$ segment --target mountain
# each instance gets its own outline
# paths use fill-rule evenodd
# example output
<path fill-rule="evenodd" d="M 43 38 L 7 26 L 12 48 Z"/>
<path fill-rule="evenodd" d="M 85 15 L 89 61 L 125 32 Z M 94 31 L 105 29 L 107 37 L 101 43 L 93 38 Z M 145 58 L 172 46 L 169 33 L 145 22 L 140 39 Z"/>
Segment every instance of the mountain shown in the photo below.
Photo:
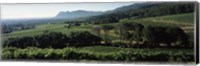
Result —
<path fill-rule="evenodd" d="M 161 2 L 159 3 L 139 3 L 126 6 L 124 6 L 117 8 L 116 9 L 111 11 L 112 12 L 101 14 L 103 15 L 94 16 L 87 19 L 87 22 L 94 22 L 95 24 L 102 23 L 113 23 L 118 22 L 122 19 L 128 18 L 127 19 L 131 18 L 135 18 L 139 19 L 137 18 L 153 17 L 167 15 L 179 14 L 186 13 L 190 13 L 194 12 L 194 7 L 195 3 L 193 2 L 181 2 L 177 3 L 167 2 L 163 3 Z"/>
<path fill-rule="evenodd" d="M 126 11 L 135 9 L 144 8 L 155 6 L 156 6 L 157 3 L 136 3 L 129 5 L 120 7 L 113 10 L 113 12 L 121 12 L 119 11 L 123 12 L 121 11 Z"/>
<path fill-rule="evenodd" d="M 99 12 L 93 11 L 88 11 L 80 10 L 76 10 L 78 11 L 73 11 L 69 12 L 69 11 L 64 12 L 62 11 L 57 14 L 55 18 L 59 18 L 63 19 L 61 18 L 66 19 L 72 19 L 84 17 L 95 16 L 102 14 L 104 12 L 101 12 L 97 11 Z"/>
<path fill-rule="evenodd" d="M 64 11 L 59 12 L 55 17 L 55 18 L 60 19 L 78 19 L 83 20 L 91 18 L 89 17 L 98 16 L 105 15 L 115 13 L 122 12 L 126 11 L 131 10 L 142 8 L 153 7 L 151 6 L 156 6 L 155 3 L 136 3 L 131 5 L 125 6 L 124 6 L 117 8 L 116 9 L 103 12 L 97 11 L 92 11 L 78 10 L 69 12 L 69 11 L 64 12 Z"/>

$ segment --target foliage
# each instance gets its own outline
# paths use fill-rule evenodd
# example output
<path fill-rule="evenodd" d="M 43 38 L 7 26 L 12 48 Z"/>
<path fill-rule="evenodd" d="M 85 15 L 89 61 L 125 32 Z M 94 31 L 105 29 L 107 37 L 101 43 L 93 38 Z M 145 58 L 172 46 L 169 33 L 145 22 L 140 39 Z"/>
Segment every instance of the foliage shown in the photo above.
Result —
<path fill-rule="evenodd" d="M 119 27 L 118 30 L 120 34 L 120 37 L 122 38 L 120 38 L 122 41 L 127 40 L 129 40 L 130 44 L 132 44 L 132 41 L 135 40 L 138 45 L 139 40 L 140 41 L 142 41 L 142 33 L 144 26 L 141 24 L 132 22 L 128 22 L 124 21 L 126 22 L 119 23 Z"/>
<path fill-rule="evenodd" d="M 144 35 L 144 40 L 147 41 L 148 45 L 149 43 L 150 45 L 156 47 L 154 46 L 159 46 L 160 43 L 164 43 L 168 44 L 168 47 L 171 47 L 171 43 L 175 43 L 176 45 L 174 46 L 184 47 L 188 47 L 189 38 L 186 34 L 181 28 L 173 26 L 149 26 L 147 27 L 146 27 L 143 33 Z"/>
<path fill-rule="evenodd" d="M 100 41 L 103 40 L 99 37 L 95 35 L 94 35 L 87 31 L 82 31 L 84 32 L 71 32 L 70 36 L 70 40 L 69 44 L 73 46 L 81 46 L 93 44 L 100 44 Z"/>
<path fill-rule="evenodd" d="M 23 49 L 9 48 L 4 48 L 2 52 L 2 59 L 5 60 L 15 59 L 16 60 L 28 60 L 26 59 L 33 60 L 70 60 L 80 61 L 83 60 L 89 60 L 106 61 L 119 61 L 123 62 L 140 61 L 145 61 L 168 62 L 172 62 L 170 61 L 177 62 L 193 62 L 194 60 L 194 56 L 192 50 L 180 50 L 176 49 L 169 51 L 162 50 L 156 49 L 134 49 L 134 50 L 129 49 L 125 49 L 118 52 L 110 53 L 103 53 L 88 51 L 83 49 L 73 48 L 54 49 L 48 49 L 30 48 Z M 151 52 L 154 51 L 153 53 Z"/>
<path fill-rule="evenodd" d="M 101 27 L 104 32 L 104 38 L 105 44 L 111 44 L 111 39 L 110 39 L 108 34 L 109 30 L 115 29 L 114 28 L 114 26 L 110 25 L 102 25 Z"/>
<path fill-rule="evenodd" d="M 3 47 L 12 47 L 23 48 L 30 47 L 47 48 L 63 48 L 67 46 L 81 46 L 95 44 L 100 44 L 101 38 L 97 36 L 90 33 L 91 32 L 84 31 L 86 32 L 71 32 L 70 36 L 68 36 L 59 32 L 45 32 L 44 34 L 38 35 L 31 37 L 14 38 L 10 38 L 5 41 L 3 45 Z"/>

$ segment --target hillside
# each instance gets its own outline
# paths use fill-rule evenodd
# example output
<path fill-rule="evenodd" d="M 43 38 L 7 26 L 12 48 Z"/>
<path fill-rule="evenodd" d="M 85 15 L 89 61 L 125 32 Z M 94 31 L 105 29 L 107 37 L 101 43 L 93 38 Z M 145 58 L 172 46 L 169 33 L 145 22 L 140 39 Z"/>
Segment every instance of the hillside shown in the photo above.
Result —
<path fill-rule="evenodd" d="M 121 19 L 128 18 L 133 18 L 131 17 L 138 18 L 153 17 L 167 15 L 179 14 L 186 13 L 190 13 L 194 12 L 194 3 L 190 2 L 191 3 L 154 3 L 147 5 L 144 4 L 146 3 L 140 3 L 140 5 L 136 4 L 131 5 L 118 8 L 112 12 L 107 14 L 104 14 L 97 16 L 89 18 L 87 21 L 97 23 L 112 23 L 117 22 Z"/>

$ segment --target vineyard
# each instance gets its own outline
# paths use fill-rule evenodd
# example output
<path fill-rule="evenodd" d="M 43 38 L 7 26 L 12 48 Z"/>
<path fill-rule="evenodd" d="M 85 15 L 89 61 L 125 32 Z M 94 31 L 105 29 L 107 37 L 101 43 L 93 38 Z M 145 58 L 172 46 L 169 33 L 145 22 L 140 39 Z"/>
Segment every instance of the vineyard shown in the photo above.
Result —
<path fill-rule="evenodd" d="M 92 61 L 98 60 L 99 61 L 112 61 L 123 62 L 140 61 L 147 61 L 162 62 L 166 61 L 171 62 L 191 62 L 194 60 L 193 51 L 194 50 L 186 49 L 169 49 L 171 50 L 165 49 L 133 49 L 129 48 L 121 50 L 117 52 L 113 52 L 107 53 L 106 52 L 102 53 L 92 51 L 81 48 L 72 48 L 54 49 L 49 48 L 43 49 L 31 47 L 30 47 L 25 49 L 9 48 L 3 49 L 2 53 L 3 51 L 2 59 L 11 60 L 15 59 L 19 60 L 31 60 L 29 59 L 36 60 L 64 60 L 79 61 L 83 60 Z"/>
<path fill-rule="evenodd" d="M 89 17 L 85 17 L 70 19 L 63 18 L 59 18 L 57 21 L 55 20 L 44 19 L 36 21 L 28 20 L 14 24 L 4 24 L 3 27 L 1 60 L 25 60 L 35 61 L 39 60 L 50 61 L 76 61 L 80 62 L 84 61 L 95 62 L 141 62 L 155 62 L 178 63 L 195 63 L 194 41 L 195 37 L 194 36 L 195 28 L 194 17 L 195 19 L 194 4 L 192 3 L 149 3 L 151 4 L 143 3 L 139 3 L 121 7 L 119 9 L 108 11 L 106 11 L 100 15 L 97 15 Z M 40 24 L 39 21 L 43 21 Z M 72 13 L 67 11 L 66 11 L 68 13 Z M 76 12 L 75 10 L 71 12 Z M 84 14 L 80 16 L 85 16 Z"/>

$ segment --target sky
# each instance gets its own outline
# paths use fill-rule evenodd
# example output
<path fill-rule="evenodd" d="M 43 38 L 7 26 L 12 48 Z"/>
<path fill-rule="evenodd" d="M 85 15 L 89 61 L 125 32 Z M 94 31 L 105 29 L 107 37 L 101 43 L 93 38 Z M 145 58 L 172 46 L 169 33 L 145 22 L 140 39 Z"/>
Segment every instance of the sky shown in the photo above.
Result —
<path fill-rule="evenodd" d="M 25 18 L 43 18 L 52 17 L 56 16 L 59 12 L 64 11 L 64 12 L 69 11 L 81 10 L 92 11 L 106 11 L 115 9 L 122 6 L 126 6 L 134 3 L 132 2 L 119 2 L 121 3 L 117 2 L 119 3 L 68 3 L 52 4 L 1 4 L 1 18 L 4 19 L 8 19 Z"/>

